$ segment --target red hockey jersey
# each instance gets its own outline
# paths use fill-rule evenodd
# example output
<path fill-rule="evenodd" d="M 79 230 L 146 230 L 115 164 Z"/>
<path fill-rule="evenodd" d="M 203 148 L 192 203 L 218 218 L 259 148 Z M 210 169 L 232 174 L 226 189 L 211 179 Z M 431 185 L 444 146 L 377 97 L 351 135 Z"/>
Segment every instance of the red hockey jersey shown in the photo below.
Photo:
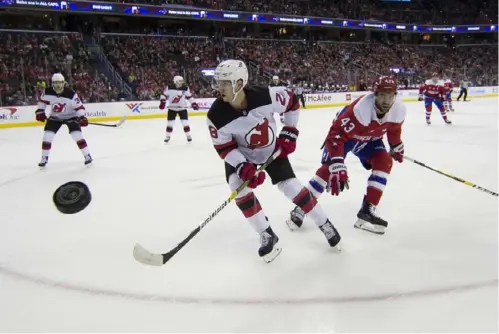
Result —
<path fill-rule="evenodd" d="M 444 97 L 445 93 L 444 82 L 440 80 L 436 82 L 431 79 L 425 81 L 425 83 L 421 86 L 419 90 L 419 94 L 423 94 L 428 98 L 439 99 Z"/>
<path fill-rule="evenodd" d="M 353 102 L 345 109 L 337 115 L 329 131 L 325 144 L 331 158 L 344 156 L 344 144 L 349 140 L 353 140 L 361 142 L 367 142 L 382 139 L 386 132 L 389 144 L 394 145 L 401 143 L 401 132 L 403 123 L 407 112 L 406 107 L 400 99 L 396 99 L 390 110 L 383 118 L 379 119 L 376 113 L 374 104 L 375 100 L 375 94 L 371 93 L 360 97 Z"/>

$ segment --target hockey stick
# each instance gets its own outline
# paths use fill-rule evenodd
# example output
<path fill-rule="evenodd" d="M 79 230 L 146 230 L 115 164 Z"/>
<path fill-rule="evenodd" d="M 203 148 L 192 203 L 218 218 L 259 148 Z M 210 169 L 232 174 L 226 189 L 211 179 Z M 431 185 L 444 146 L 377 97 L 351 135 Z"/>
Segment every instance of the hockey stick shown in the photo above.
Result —
<path fill-rule="evenodd" d="M 109 124 L 97 123 L 89 122 L 88 124 L 107 127 L 118 127 L 122 125 L 125 121 L 126 120 L 126 116 L 123 116 L 117 123 L 113 124 Z"/>
<path fill-rule="evenodd" d="M 158 266 L 162 266 L 168 261 L 177 253 L 195 236 L 217 215 L 232 201 L 236 198 L 238 194 L 248 186 L 250 180 L 247 180 L 231 193 L 229 197 L 221 204 L 202 222 L 182 241 L 176 246 L 168 252 L 163 254 L 156 254 L 148 251 L 138 243 L 134 246 L 133 255 L 137 261 L 147 265 Z M 280 155 L 281 151 L 279 148 L 265 163 L 258 168 L 256 174 L 263 171 L 265 169 Z"/>
<path fill-rule="evenodd" d="M 499 194 L 490 190 L 484 188 L 465 180 L 447 173 L 441 171 L 433 168 L 419 161 L 409 157 L 406 155 L 404 155 L 404 158 L 416 164 L 431 170 L 440 174 L 448 177 L 464 184 L 472 187 L 489 194 L 498 197 L 499 195 Z"/>

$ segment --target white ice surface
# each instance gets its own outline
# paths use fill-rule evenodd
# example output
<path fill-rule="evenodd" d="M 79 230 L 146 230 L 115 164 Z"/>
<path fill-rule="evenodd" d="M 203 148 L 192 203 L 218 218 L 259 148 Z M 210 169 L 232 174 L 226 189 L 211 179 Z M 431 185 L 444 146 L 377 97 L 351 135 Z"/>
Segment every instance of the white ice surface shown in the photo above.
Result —
<path fill-rule="evenodd" d="M 387 234 L 379 237 L 353 228 L 369 174 L 352 155 L 347 159 L 351 180 L 351 189 L 336 198 L 325 194 L 319 201 L 343 236 L 343 253 L 330 252 L 323 234 L 308 220 L 300 231 L 290 232 L 284 222 L 293 206 L 269 182 L 255 191 L 280 240 L 284 252 L 272 263 L 267 265 L 257 256 L 258 238 L 235 205 L 227 207 L 179 253 L 163 267 L 148 267 L 138 263 L 131 256 L 136 241 L 155 252 L 165 252 L 179 242 L 230 194 L 225 182 L 223 165 L 212 146 L 203 117 L 192 117 L 191 124 L 194 141 L 188 145 L 178 122 L 170 145 L 162 144 L 166 120 L 128 121 L 119 129 L 90 126 L 83 131 L 95 161 L 93 167 L 85 168 L 81 154 L 65 128 L 56 136 L 48 168 L 43 171 L 38 170 L 42 133 L 42 127 L 0 130 L 0 331 L 40 331 L 287 332 L 497 332 L 498 211 L 497 198 L 408 162 L 394 165 L 379 211 L 390 222 Z M 423 106 L 419 103 L 407 104 L 409 110 L 403 135 L 407 154 L 423 162 L 497 192 L 498 182 L 498 104 L 496 99 L 484 99 L 455 104 L 456 112 L 451 114 L 454 125 L 446 126 L 435 111 L 431 127 L 425 124 Z M 319 166 L 321 143 L 338 108 L 305 110 L 301 116 L 298 147 L 291 159 L 298 177 L 305 183 Z M 91 188 L 93 199 L 87 209 L 75 215 L 61 215 L 52 204 L 52 194 L 60 184 L 73 180 L 83 181 Z"/>

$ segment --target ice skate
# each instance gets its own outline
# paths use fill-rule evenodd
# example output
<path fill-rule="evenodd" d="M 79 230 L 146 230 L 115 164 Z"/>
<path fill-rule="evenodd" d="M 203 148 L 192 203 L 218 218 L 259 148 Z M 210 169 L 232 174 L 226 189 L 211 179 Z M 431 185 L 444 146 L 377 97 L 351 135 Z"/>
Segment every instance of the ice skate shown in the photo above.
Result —
<path fill-rule="evenodd" d="M 258 251 L 260 257 L 267 263 L 272 262 L 281 252 L 281 248 L 275 246 L 279 240 L 277 236 L 269 226 L 265 231 L 260 234 L 261 245 Z"/>
<path fill-rule="evenodd" d="M 189 143 L 192 142 L 192 136 L 189 134 L 186 135 L 187 140 Z"/>
<path fill-rule="evenodd" d="M 429 119 L 426 120 L 427 125 L 431 125 L 431 120 Z"/>
<path fill-rule="evenodd" d="M 452 123 L 449 119 L 445 119 L 447 120 L 444 120 L 446 124 L 451 125 Z"/>
<path fill-rule="evenodd" d="M 45 167 L 48 162 L 48 156 L 42 156 L 40 163 L 37 165 L 42 168 Z"/>
<path fill-rule="evenodd" d="M 86 154 L 84 158 L 85 158 L 84 164 L 87 166 L 92 163 L 93 160 L 90 154 Z"/>
<path fill-rule="evenodd" d="M 295 230 L 301 227 L 302 226 L 305 215 L 303 211 L 300 207 L 296 206 L 290 213 L 290 217 L 286 222 L 286 223 L 291 231 Z"/>
<path fill-rule="evenodd" d="M 364 200 L 362 206 L 357 215 L 358 219 L 354 226 L 356 228 L 362 229 L 376 234 L 384 234 L 388 224 L 385 220 L 378 216 L 376 212 L 376 206 Z"/>
<path fill-rule="evenodd" d="M 341 244 L 340 246 L 341 237 L 336 229 L 333 225 L 328 219 L 323 225 L 319 227 L 326 237 L 330 246 L 334 248 L 339 251 L 341 251 Z"/>
<path fill-rule="evenodd" d="M 164 143 L 169 143 L 170 139 L 170 136 L 166 136 L 165 140 L 164 138 Z"/>

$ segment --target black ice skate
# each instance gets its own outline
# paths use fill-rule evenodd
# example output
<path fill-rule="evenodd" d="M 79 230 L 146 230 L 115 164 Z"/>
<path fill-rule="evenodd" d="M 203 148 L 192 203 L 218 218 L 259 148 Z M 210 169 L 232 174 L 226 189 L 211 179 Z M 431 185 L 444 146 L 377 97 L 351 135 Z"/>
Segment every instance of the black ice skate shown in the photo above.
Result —
<path fill-rule="evenodd" d="M 362 206 L 357 215 L 358 219 L 354 226 L 356 228 L 362 229 L 376 234 L 384 234 L 388 224 L 389 223 L 377 215 L 376 210 L 376 206 L 368 202 L 364 199 Z"/>
<path fill-rule="evenodd" d="M 186 134 L 187 140 L 188 142 L 192 142 L 192 137 L 189 133 L 187 136 Z"/>
<path fill-rule="evenodd" d="M 290 213 L 290 218 L 285 222 L 292 231 L 297 229 L 301 227 L 302 226 L 305 215 L 303 211 L 300 207 L 296 206 Z"/>
<path fill-rule="evenodd" d="M 336 229 L 332 223 L 328 220 L 321 226 L 319 226 L 320 230 L 323 232 L 327 239 L 330 246 L 338 250 L 339 251 L 341 251 L 341 244 L 340 246 L 341 237 Z"/>
<path fill-rule="evenodd" d="M 446 124 L 451 125 L 452 123 L 449 119 L 445 119 L 447 120 L 444 120 Z"/>
<path fill-rule="evenodd" d="M 272 262 L 281 252 L 281 248 L 275 246 L 279 240 L 277 236 L 269 226 L 265 231 L 260 234 L 261 245 L 258 251 L 260 257 L 262 257 L 265 262 L 268 263 Z"/>
<path fill-rule="evenodd" d="M 168 136 L 164 139 L 164 143 L 168 143 L 170 140 L 170 136 Z"/>
<path fill-rule="evenodd" d="M 84 163 L 87 167 L 87 165 L 91 164 L 93 160 L 90 154 L 88 154 L 84 156 L 85 159 Z"/>
<path fill-rule="evenodd" d="M 40 167 L 45 167 L 48 162 L 48 156 L 42 156 L 42 158 L 39 164 L 37 165 Z"/>

